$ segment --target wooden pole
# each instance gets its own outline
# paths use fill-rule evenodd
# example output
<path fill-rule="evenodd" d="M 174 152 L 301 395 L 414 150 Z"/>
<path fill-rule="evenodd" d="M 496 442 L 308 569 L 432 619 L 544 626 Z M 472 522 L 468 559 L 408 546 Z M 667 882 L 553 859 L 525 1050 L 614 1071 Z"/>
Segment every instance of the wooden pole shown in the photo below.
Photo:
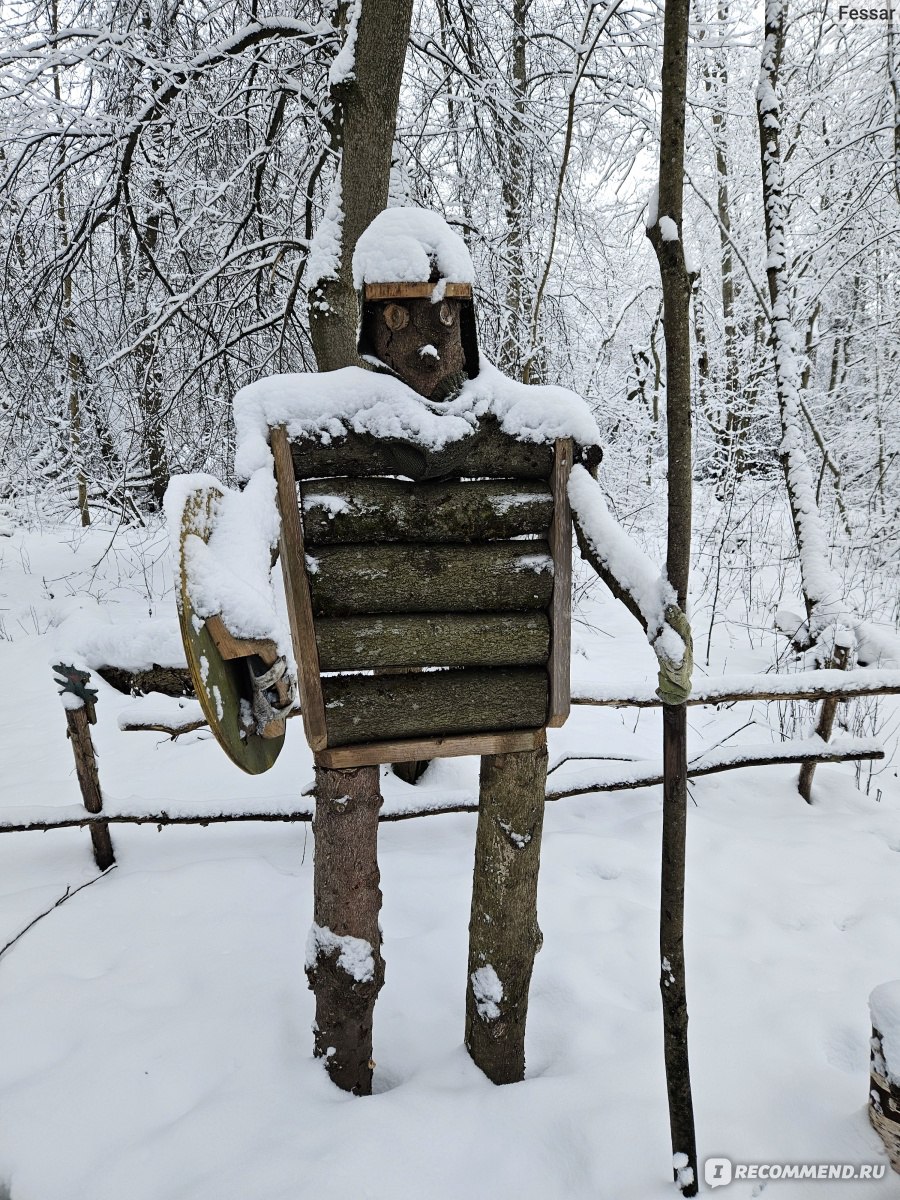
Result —
<path fill-rule="evenodd" d="M 542 940 L 537 918 L 536 900 L 547 766 L 546 744 L 534 750 L 500 755 L 484 755 L 481 760 L 480 793 L 471 915 L 466 1000 L 465 1045 L 474 1061 L 496 1085 L 522 1081 L 525 1069 L 524 1043 L 529 989 L 534 960 Z"/>
<path fill-rule="evenodd" d="M 100 813 L 102 809 L 102 798 L 94 748 L 91 737 L 88 704 L 67 693 L 64 699 L 69 738 L 72 745 L 77 775 L 85 808 L 92 813 Z M 107 821 L 92 821 L 89 826 L 95 861 L 99 870 L 104 871 L 116 862 Z"/>
<path fill-rule="evenodd" d="M 323 1059 L 330 1078 L 339 1088 L 357 1095 L 371 1095 L 373 1070 L 372 1043 L 374 1005 L 385 978 L 378 916 L 381 908 L 380 876 L 377 859 L 377 831 L 381 801 L 378 766 L 354 768 L 316 768 L 315 854 L 314 867 L 314 916 L 307 947 L 306 972 L 316 998 L 315 1055 Z"/>
<path fill-rule="evenodd" d="M 841 696 L 826 697 L 822 702 L 815 732 L 824 742 L 828 742 L 831 736 L 838 707 Z M 811 805 L 811 790 L 816 767 L 815 762 L 808 762 L 801 767 L 798 784 L 800 795 Z M 831 667 L 842 671 L 846 669 L 850 650 L 844 646 L 835 646 Z"/>
<path fill-rule="evenodd" d="M 656 211 L 646 230 L 656 253 L 662 284 L 667 376 L 668 506 L 666 571 L 682 613 L 687 611 L 692 529 L 691 347 L 689 310 L 692 288 L 683 246 L 683 194 L 688 38 L 690 19 L 689 0 L 665 0 L 661 87 L 659 179 Z M 698 1188 L 698 1166 L 689 1067 L 687 1033 L 688 1021 L 683 944 L 687 785 L 687 719 L 685 703 L 663 705 L 663 837 L 661 881 L 660 946 L 664 1042 L 674 1179 L 684 1197 L 696 1196 Z"/>

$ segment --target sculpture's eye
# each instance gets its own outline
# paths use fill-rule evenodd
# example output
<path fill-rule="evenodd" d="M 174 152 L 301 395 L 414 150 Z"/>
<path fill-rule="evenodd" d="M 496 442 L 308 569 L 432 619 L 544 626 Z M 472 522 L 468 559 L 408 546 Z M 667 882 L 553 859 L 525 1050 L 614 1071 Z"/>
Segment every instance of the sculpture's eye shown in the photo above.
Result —
<path fill-rule="evenodd" d="M 385 307 L 383 315 L 386 324 L 392 331 L 399 331 L 408 325 L 410 319 L 408 310 L 402 306 L 395 304 L 390 304 Z"/>
<path fill-rule="evenodd" d="M 441 303 L 439 311 L 439 320 L 446 326 L 451 326 L 454 321 L 454 314 L 450 305 L 445 301 Z"/>

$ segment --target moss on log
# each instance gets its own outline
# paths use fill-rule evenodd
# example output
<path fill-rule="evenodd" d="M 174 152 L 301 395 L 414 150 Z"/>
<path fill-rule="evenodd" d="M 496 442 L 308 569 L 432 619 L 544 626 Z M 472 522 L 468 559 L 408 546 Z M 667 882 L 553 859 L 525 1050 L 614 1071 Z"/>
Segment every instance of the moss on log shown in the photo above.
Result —
<path fill-rule="evenodd" d="M 548 660 L 550 639 L 549 622 L 544 613 L 502 613 L 386 615 L 349 618 L 320 618 L 316 623 L 316 635 L 321 669 L 326 671 L 433 666 L 522 666 L 543 664 Z"/>
<path fill-rule="evenodd" d="M 545 724 L 548 700 L 548 677 L 545 669 L 454 670 L 395 675 L 355 675 L 326 677 L 322 679 L 329 747 L 401 738 L 441 736 L 474 732 L 537 728 Z"/>
<path fill-rule="evenodd" d="M 547 541 L 498 542 L 465 546 L 421 544 L 362 545 L 323 547 L 306 556 L 314 616 L 358 616 L 364 613 L 518 611 L 547 608 L 552 596 L 553 576 Z"/>
<path fill-rule="evenodd" d="M 466 477 L 548 479 L 551 473 L 553 461 L 553 444 L 523 442 L 503 432 L 496 420 L 486 418 L 472 434 L 439 450 L 431 450 L 400 439 L 384 439 L 352 432 L 325 445 L 312 436 L 292 439 L 291 450 L 297 479 L 342 476 L 400 475 L 416 480 Z"/>
<path fill-rule="evenodd" d="M 552 517 L 552 499 L 549 487 L 544 482 L 487 480 L 446 483 L 414 483 L 390 479 L 342 479 L 329 483 L 307 483 L 302 486 L 305 541 L 307 545 L 395 541 L 478 542 L 542 533 L 545 537 Z"/>

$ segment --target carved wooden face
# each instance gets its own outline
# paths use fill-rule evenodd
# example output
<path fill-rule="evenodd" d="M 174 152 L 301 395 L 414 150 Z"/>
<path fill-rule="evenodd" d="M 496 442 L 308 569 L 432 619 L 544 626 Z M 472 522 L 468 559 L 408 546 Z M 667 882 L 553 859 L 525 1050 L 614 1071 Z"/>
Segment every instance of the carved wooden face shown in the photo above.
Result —
<path fill-rule="evenodd" d="M 460 329 L 460 300 L 447 299 L 434 303 L 428 298 L 400 298 L 371 306 L 370 315 L 370 333 L 376 356 L 389 367 L 409 386 L 428 399 L 439 401 L 447 398 L 455 392 L 465 377 L 465 361 Z"/>

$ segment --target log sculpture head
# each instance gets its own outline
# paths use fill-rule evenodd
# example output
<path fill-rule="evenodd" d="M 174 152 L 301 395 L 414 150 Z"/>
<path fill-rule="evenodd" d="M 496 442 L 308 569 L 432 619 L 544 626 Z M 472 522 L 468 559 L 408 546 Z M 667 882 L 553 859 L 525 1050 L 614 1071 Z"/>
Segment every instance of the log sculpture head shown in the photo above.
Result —
<path fill-rule="evenodd" d="M 361 316 L 358 349 L 363 357 L 389 369 L 411 388 L 430 401 L 440 402 L 455 396 L 464 380 L 478 375 L 479 363 L 474 309 L 472 301 L 472 263 L 464 243 L 437 214 L 417 209 L 388 209 L 377 217 L 359 239 L 354 257 L 354 276 L 361 293 Z"/>

